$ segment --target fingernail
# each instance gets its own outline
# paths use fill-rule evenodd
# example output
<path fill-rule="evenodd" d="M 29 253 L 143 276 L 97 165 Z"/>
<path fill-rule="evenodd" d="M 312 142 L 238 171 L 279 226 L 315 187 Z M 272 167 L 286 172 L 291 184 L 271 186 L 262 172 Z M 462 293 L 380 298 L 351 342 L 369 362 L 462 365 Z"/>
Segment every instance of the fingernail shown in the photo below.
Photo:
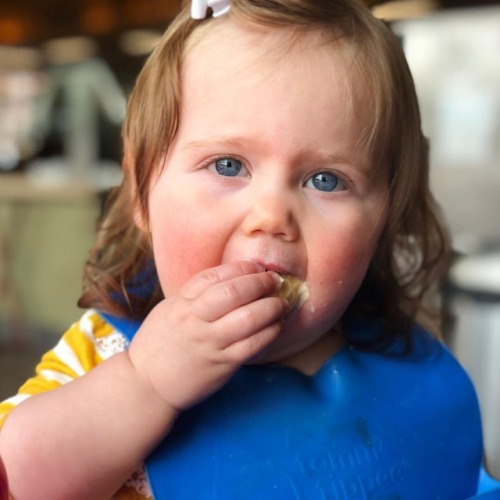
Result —
<path fill-rule="evenodd" d="M 272 271 L 270 271 L 270 274 L 272 274 L 275 281 L 277 285 L 277 290 L 279 290 L 283 284 L 285 280 L 284 279 L 279 273 Z"/>

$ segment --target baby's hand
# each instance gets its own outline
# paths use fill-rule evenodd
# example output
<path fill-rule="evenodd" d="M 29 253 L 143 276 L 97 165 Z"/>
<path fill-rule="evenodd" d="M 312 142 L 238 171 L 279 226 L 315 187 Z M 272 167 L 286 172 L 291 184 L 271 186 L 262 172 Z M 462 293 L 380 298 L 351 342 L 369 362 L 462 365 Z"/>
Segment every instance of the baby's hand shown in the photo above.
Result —
<path fill-rule="evenodd" d="M 131 343 L 129 351 L 130 360 L 140 375 L 164 401 L 179 410 L 187 409 L 221 388 L 239 367 L 264 350 L 275 339 L 282 329 L 282 320 L 288 309 L 288 302 L 274 295 L 283 282 L 278 275 L 264 270 L 254 262 L 240 262 L 206 270 L 191 278 L 177 294 L 167 298 L 156 306 L 147 317 Z"/>

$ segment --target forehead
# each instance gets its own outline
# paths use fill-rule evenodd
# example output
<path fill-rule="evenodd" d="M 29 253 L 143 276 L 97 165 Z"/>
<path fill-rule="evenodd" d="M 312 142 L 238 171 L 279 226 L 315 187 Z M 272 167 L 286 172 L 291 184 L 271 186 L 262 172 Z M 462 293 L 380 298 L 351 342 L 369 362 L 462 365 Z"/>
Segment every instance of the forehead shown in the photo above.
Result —
<path fill-rule="evenodd" d="M 270 68 L 274 73 L 280 69 L 281 63 L 294 59 L 300 59 L 302 63 L 307 65 L 307 57 L 313 53 L 329 51 L 329 56 L 338 58 L 349 51 L 347 45 L 339 39 L 332 41 L 328 41 L 327 36 L 315 31 L 300 31 L 289 28 L 267 28 L 256 24 L 244 23 L 227 16 L 212 20 L 193 33 L 187 42 L 184 53 L 184 67 L 189 66 L 193 59 L 197 59 L 196 64 L 206 66 L 216 61 L 223 63 L 225 67 L 229 65 L 240 66 L 240 69 L 252 66 L 252 70 L 265 76 Z"/>
<path fill-rule="evenodd" d="M 185 91 L 189 86 L 189 94 L 214 90 L 210 84 L 214 82 L 222 87 L 226 85 L 242 85 L 250 88 L 254 85 L 273 85 L 279 82 L 291 92 L 298 88 L 305 87 L 300 82 L 317 79 L 319 89 L 326 89 L 321 84 L 327 79 L 335 89 L 343 94 L 346 119 L 363 114 L 368 119 L 367 113 L 361 111 L 367 109 L 366 102 L 370 90 L 366 76 L 360 71 L 355 48 L 347 40 L 319 31 L 299 31 L 288 28 L 267 28 L 253 24 L 244 24 L 227 16 L 212 20 L 197 30 L 187 42 L 184 53 L 181 76 L 181 84 Z M 251 96 L 241 95 L 242 100 Z M 304 99 L 311 97 L 304 93 Z M 275 96 L 283 99 L 287 96 Z"/>
<path fill-rule="evenodd" d="M 314 48 L 323 45 L 326 41 L 326 35 L 322 35 L 319 31 L 295 29 L 291 27 L 266 27 L 256 23 L 246 22 L 226 16 L 213 19 L 196 29 L 190 36 L 186 43 L 184 53 L 188 58 L 193 49 L 213 51 L 220 51 L 226 48 L 245 52 L 245 58 L 260 57 L 265 55 L 267 60 L 279 61 L 284 56 L 291 53 L 291 47 L 296 51 L 301 49 Z"/>
<path fill-rule="evenodd" d="M 201 151 L 205 145 L 218 143 L 220 150 L 227 143 L 240 150 L 258 151 L 262 154 L 281 154 L 298 159 L 314 153 L 323 158 L 348 158 L 350 163 L 361 166 L 364 171 L 371 171 L 371 156 L 366 140 L 373 122 L 372 109 L 368 100 L 365 84 L 357 65 L 353 63 L 352 52 L 344 43 L 310 32 L 297 33 L 286 29 L 265 30 L 231 20 L 217 21 L 217 25 L 192 41 L 183 61 L 181 76 L 181 98 L 179 104 L 179 124 L 174 145 L 186 150 L 195 146 Z"/>

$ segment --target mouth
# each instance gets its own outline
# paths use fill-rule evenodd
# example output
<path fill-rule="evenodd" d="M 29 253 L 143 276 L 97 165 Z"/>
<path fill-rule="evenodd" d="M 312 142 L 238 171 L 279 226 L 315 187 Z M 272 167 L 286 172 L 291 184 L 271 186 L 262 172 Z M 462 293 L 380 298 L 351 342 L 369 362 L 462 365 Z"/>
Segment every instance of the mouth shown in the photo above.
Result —
<path fill-rule="evenodd" d="M 279 274 L 282 279 L 282 284 L 280 289 L 275 295 L 286 299 L 290 305 L 291 309 L 299 309 L 309 299 L 309 289 L 305 281 L 288 271 L 287 269 L 276 264 L 267 262 L 267 263 L 260 263 L 264 267 L 265 271 L 271 271 Z"/>
<path fill-rule="evenodd" d="M 286 269 L 275 264 L 262 264 L 265 269 L 265 271 L 271 271 L 276 273 L 283 277 L 288 275 L 293 276 Z"/>

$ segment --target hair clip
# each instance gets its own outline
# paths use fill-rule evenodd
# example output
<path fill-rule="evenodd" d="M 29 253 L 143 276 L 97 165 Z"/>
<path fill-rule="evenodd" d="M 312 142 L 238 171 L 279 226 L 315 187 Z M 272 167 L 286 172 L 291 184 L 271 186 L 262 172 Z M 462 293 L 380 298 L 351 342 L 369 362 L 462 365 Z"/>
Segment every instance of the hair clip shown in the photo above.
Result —
<path fill-rule="evenodd" d="M 230 10 L 231 0 L 192 0 L 191 9 L 191 17 L 194 19 L 204 19 L 207 14 L 207 9 L 210 7 L 213 13 L 213 17 L 218 17 L 226 13 Z"/>

